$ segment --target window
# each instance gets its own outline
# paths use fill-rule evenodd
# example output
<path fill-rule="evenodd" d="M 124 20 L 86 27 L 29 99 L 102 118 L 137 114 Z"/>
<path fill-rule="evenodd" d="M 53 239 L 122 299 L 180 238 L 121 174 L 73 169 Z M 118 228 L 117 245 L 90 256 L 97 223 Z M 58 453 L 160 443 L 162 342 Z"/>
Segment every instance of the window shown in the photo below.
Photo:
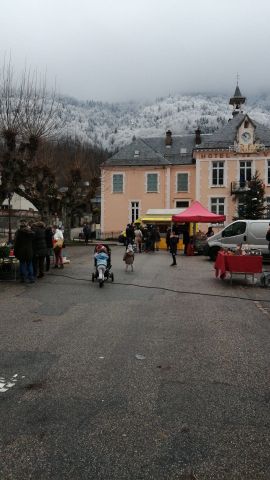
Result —
<path fill-rule="evenodd" d="M 223 186 L 224 184 L 224 162 L 222 161 L 214 161 L 212 164 L 212 185 L 215 186 Z"/>
<path fill-rule="evenodd" d="M 113 193 L 123 193 L 123 174 L 113 174 Z"/>
<path fill-rule="evenodd" d="M 149 193 L 154 192 L 158 192 L 158 174 L 156 173 L 151 173 L 147 174 L 147 192 Z"/>
<path fill-rule="evenodd" d="M 245 203 L 244 205 L 243 200 L 239 199 L 238 204 L 238 215 L 240 218 L 244 216 L 245 208 Z"/>
<path fill-rule="evenodd" d="M 178 173 L 177 176 L 177 192 L 188 192 L 188 173 Z"/>
<path fill-rule="evenodd" d="M 187 152 L 187 148 L 183 147 L 181 147 L 180 150 L 180 154 L 186 154 Z"/>
<path fill-rule="evenodd" d="M 225 205 L 225 199 L 223 198 L 218 197 L 216 198 L 211 198 L 211 212 L 216 214 L 223 215 L 224 215 Z"/>
<path fill-rule="evenodd" d="M 132 223 L 136 221 L 139 217 L 139 202 L 137 201 L 133 201 L 135 202 L 131 202 L 131 221 Z"/>
<path fill-rule="evenodd" d="M 222 233 L 222 237 L 229 237 L 238 235 L 242 235 L 246 230 L 246 222 L 242 221 L 238 221 L 240 222 L 236 222 L 230 225 L 226 228 L 224 230 Z"/>
<path fill-rule="evenodd" d="M 267 182 L 269 186 L 270 183 L 270 160 L 267 160 Z"/>
<path fill-rule="evenodd" d="M 240 161 L 240 187 L 243 186 L 245 186 L 247 181 L 250 181 L 252 176 L 252 162 L 250 161 Z"/>
<path fill-rule="evenodd" d="M 189 201 L 183 200 L 176 200 L 175 205 L 176 208 L 188 208 L 189 206 Z"/>

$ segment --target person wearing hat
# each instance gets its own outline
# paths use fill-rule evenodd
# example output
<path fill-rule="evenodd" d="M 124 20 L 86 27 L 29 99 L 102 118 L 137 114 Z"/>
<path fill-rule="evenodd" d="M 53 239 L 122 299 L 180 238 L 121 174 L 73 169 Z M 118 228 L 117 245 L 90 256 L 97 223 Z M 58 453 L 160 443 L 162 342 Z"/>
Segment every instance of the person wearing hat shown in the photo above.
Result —
<path fill-rule="evenodd" d="M 131 244 L 129 244 L 125 253 L 123 257 L 123 261 L 125 261 L 126 267 L 126 272 L 128 269 L 129 264 L 131 267 L 131 271 L 133 271 L 134 255 L 134 253 L 133 248 Z"/>

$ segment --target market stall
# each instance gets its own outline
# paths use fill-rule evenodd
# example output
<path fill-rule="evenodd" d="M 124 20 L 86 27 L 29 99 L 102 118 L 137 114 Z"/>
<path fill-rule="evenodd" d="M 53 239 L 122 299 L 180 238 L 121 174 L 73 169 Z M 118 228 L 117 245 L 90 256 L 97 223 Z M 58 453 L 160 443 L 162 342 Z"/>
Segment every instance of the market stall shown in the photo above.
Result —
<path fill-rule="evenodd" d="M 225 215 L 219 215 L 209 211 L 199 202 L 196 201 L 192 203 L 193 204 L 181 213 L 172 216 L 172 222 L 177 223 L 189 223 L 193 225 L 192 230 L 193 241 L 195 241 L 197 226 L 197 224 L 202 223 L 209 223 L 214 224 L 223 222 L 227 219 Z"/>
<path fill-rule="evenodd" d="M 217 278 L 218 277 L 224 280 L 228 272 L 230 275 L 230 282 L 232 285 L 232 278 L 233 274 L 239 274 L 247 276 L 251 274 L 254 285 L 254 275 L 257 273 L 262 273 L 262 256 L 258 255 L 249 255 L 251 254 L 239 255 L 233 254 L 230 252 L 226 252 L 220 251 L 217 256 L 215 264 L 215 273 Z"/>
<path fill-rule="evenodd" d="M 153 225 L 159 228 L 160 238 L 161 236 L 159 247 L 161 249 L 167 249 L 166 241 L 166 237 L 167 229 L 172 227 L 172 219 L 173 215 L 176 215 L 181 213 L 185 210 L 177 208 L 178 209 L 151 209 L 147 210 L 146 214 L 139 218 L 141 222 L 146 225 Z M 183 243 L 181 238 L 178 244 L 178 248 L 181 249 L 183 248 Z"/>

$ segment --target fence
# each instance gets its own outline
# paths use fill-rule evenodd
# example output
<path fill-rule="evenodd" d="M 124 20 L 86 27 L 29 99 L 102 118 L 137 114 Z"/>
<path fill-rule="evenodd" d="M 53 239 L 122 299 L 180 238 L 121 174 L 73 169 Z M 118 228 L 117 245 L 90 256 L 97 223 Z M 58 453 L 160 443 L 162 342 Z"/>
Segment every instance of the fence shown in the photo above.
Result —
<path fill-rule="evenodd" d="M 120 231 L 118 232 L 104 232 L 100 233 L 100 239 L 103 240 L 111 240 L 118 241 L 119 236 L 123 233 Z"/>

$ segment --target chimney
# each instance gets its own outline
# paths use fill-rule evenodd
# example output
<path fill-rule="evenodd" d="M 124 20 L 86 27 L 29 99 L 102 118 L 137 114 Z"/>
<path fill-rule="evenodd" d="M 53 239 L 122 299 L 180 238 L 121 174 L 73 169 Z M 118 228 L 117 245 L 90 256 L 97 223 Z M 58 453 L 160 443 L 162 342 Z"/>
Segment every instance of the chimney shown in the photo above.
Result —
<path fill-rule="evenodd" d="M 166 133 L 165 141 L 165 145 L 167 146 L 171 146 L 172 144 L 172 133 L 169 129 Z"/>
<path fill-rule="evenodd" d="M 197 145 L 201 144 L 201 132 L 200 128 L 197 128 L 195 131 L 195 144 Z"/>

